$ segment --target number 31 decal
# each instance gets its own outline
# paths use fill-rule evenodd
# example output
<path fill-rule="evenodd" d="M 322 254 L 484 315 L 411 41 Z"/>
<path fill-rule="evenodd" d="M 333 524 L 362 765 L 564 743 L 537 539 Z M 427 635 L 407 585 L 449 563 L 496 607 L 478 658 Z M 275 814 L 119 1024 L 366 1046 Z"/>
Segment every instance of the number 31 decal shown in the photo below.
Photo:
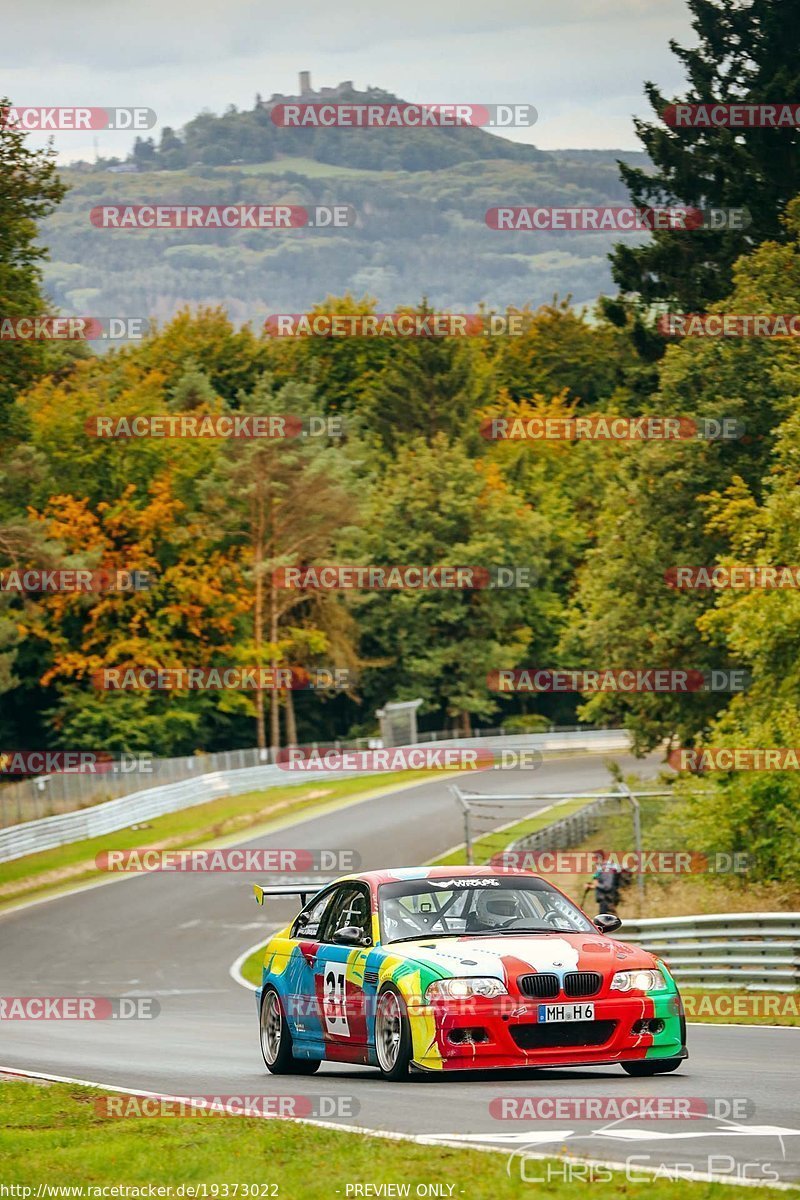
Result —
<path fill-rule="evenodd" d="M 327 1033 L 343 1036 L 349 1036 L 350 1031 L 347 1016 L 345 1000 L 345 981 L 346 963 L 328 963 L 325 968 L 323 1009 Z"/>

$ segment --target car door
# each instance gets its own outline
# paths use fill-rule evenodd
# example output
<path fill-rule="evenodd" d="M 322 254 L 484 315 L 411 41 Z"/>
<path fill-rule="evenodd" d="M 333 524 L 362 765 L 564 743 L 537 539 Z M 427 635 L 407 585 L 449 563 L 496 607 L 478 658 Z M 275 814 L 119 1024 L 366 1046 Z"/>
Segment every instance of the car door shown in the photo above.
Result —
<path fill-rule="evenodd" d="M 315 989 L 321 1008 L 323 1035 L 326 1045 L 326 1057 L 334 1060 L 367 1062 L 367 1029 L 363 979 L 364 965 L 371 946 L 372 924 L 371 900 L 368 886 L 358 882 L 349 882 L 339 886 L 326 913 L 316 957 L 315 970 Z M 336 944 L 335 932 L 345 926 L 359 928 L 364 945 Z"/>
<path fill-rule="evenodd" d="M 314 1042 L 321 1048 L 324 1041 L 322 1016 L 315 988 L 315 965 L 320 945 L 320 934 L 328 911 L 335 898 L 336 889 L 330 889 L 313 898 L 295 919 L 290 930 L 290 938 L 293 949 L 284 973 L 282 993 L 290 1030 L 294 1040 Z"/>

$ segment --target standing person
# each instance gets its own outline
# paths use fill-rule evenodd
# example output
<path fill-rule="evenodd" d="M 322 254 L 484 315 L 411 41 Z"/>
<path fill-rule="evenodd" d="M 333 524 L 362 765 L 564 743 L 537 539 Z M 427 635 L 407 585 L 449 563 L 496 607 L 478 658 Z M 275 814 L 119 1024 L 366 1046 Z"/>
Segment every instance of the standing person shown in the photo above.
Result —
<path fill-rule="evenodd" d="M 598 850 L 594 852 L 598 867 L 591 879 L 585 886 L 582 901 L 585 901 L 587 892 L 595 885 L 595 896 L 598 907 L 598 914 L 609 913 L 616 915 L 616 909 L 619 898 L 620 880 L 620 873 L 619 868 L 613 860 L 606 858 L 605 850 Z"/>

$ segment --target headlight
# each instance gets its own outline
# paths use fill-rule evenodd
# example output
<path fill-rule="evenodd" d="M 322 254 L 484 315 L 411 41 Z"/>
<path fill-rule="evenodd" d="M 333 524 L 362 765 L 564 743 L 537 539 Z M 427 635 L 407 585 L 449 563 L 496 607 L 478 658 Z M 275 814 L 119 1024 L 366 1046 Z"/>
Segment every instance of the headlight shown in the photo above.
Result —
<path fill-rule="evenodd" d="M 642 969 L 644 970 L 621 971 L 615 973 L 611 981 L 610 990 L 626 992 L 633 990 L 648 992 L 653 991 L 666 990 L 667 986 L 666 982 L 660 971 L 653 969 Z"/>
<path fill-rule="evenodd" d="M 428 986 L 425 995 L 426 1002 L 444 999 L 461 999 L 474 996 L 491 997 L 507 994 L 507 989 L 499 979 L 492 977 L 469 977 L 444 979 L 435 981 Z"/>

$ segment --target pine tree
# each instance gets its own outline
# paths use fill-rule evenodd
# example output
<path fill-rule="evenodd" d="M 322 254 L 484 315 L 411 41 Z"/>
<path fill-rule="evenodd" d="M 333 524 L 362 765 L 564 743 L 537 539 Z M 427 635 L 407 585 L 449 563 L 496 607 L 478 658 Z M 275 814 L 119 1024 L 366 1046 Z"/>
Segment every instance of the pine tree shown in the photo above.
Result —
<path fill-rule="evenodd" d="M 655 173 L 620 163 L 621 174 L 637 207 L 678 203 L 704 208 L 747 208 L 752 222 L 743 230 L 657 231 L 643 246 L 618 245 L 611 257 L 614 278 L 623 292 L 638 293 L 646 303 L 665 301 L 686 311 L 701 311 L 731 291 L 732 265 L 738 256 L 767 240 L 790 241 L 782 218 L 787 201 L 800 192 L 800 130 L 793 128 L 671 128 L 661 119 L 669 103 L 796 103 L 800 98 L 800 4 L 793 0 L 688 0 L 699 44 L 690 50 L 670 41 L 670 47 L 685 67 L 690 85 L 685 97 L 668 101 L 653 82 L 644 87 L 658 122 L 635 121 L 637 133 L 655 168 Z"/>

